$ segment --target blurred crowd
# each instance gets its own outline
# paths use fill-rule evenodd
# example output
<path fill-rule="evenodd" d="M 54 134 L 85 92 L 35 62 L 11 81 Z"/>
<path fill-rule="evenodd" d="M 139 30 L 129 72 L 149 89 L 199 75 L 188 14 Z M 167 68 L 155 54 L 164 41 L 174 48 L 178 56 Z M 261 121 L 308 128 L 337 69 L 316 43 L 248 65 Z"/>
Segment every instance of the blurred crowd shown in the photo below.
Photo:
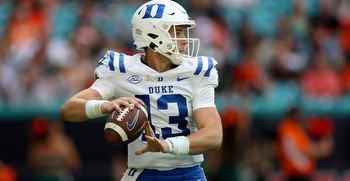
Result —
<path fill-rule="evenodd" d="M 192 36 L 201 38 L 201 49 L 199 54 L 214 57 L 219 63 L 217 67 L 220 75 L 220 85 L 217 90 L 217 105 L 223 117 L 225 128 L 235 128 L 234 134 L 228 130 L 228 137 L 233 136 L 236 144 L 229 151 L 246 144 L 251 122 L 254 116 L 275 115 L 277 120 L 293 106 L 298 106 L 308 113 L 319 113 L 345 115 L 350 112 L 350 0 L 275 0 L 271 1 L 257 0 L 176 0 L 186 8 L 197 25 L 192 32 Z M 130 21 L 133 13 L 145 0 L 27 0 L 1 0 L 0 5 L 0 108 L 36 105 L 47 109 L 58 110 L 58 105 L 78 91 L 89 86 L 94 79 L 93 73 L 98 61 L 108 49 L 129 54 L 135 53 L 131 32 Z M 269 143 L 265 142 L 257 149 L 251 148 L 250 153 L 258 152 L 265 155 L 255 159 L 260 161 L 263 169 L 270 167 L 263 159 L 269 158 Z"/>
<path fill-rule="evenodd" d="M 128 53 L 134 49 L 130 34 L 130 20 L 132 13 L 141 2 L 135 1 L 116 2 L 78 1 L 70 1 L 50 0 L 46 1 L 34 0 L 21 0 L 17 1 L 0 1 L 0 19 L 1 23 L 0 32 L 1 41 L 0 66 L 0 91 L 0 105 L 12 106 L 29 105 L 34 104 L 45 107 L 56 108 L 58 102 L 65 99 L 85 87 L 89 86 L 94 79 L 93 72 L 101 56 L 107 49 L 111 49 Z"/>
<path fill-rule="evenodd" d="M 197 24 L 192 33 L 201 39 L 201 55 L 213 56 L 219 63 L 218 67 L 221 78 L 217 99 L 220 111 L 229 106 L 245 109 L 250 112 L 277 113 L 285 111 L 293 104 L 300 104 L 310 111 L 328 111 L 342 113 L 348 111 L 350 84 L 350 3 L 346 0 L 311 0 L 307 1 L 295 0 L 286 1 L 282 0 L 269 1 L 255 0 L 193 0 L 189 1 L 179 0 L 187 9 Z M 90 85 L 93 79 L 93 71 L 105 51 L 110 49 L 128 54 L 135 53 L 130 28 L 130 19 L 135 9 L 145 1 L 138 0 L 99 1 L 87 0 L 18 0 L 14 1 L 6 0 L 0 3 L 0 107 L 19 106 L 35 104 L 47 108 L 56 109 L 60 102 L 79 90 Z"/>

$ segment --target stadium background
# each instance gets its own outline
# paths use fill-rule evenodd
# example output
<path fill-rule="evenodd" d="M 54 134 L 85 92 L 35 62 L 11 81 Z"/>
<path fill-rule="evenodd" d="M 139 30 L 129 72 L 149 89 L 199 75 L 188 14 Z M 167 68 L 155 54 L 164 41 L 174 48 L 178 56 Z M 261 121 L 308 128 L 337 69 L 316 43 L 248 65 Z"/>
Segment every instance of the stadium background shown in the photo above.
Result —
<path fill-rule="evenodd" d="M 246 153 L 227 168 L 247 180 L 247 175 L 266 177 L 279 170 L 273 150 L 275 128 L 287 110 L 293 106 L 298 106 L 308 115 L 330 116 L 335 124 L 335 150 L 328 158 L 320 160 L 318 166 L 320 171 L 330 171 L 340 179 L 350 167 L 350 147 L 348 143 L 350 136 L 350 14 L 350 2 L 346 0 L 311 0 L 307 1 L 289 0 L 178 0 L 196 21 L 197 25 L 192 34 L 201 39 L 201 55 L 213 56 L 219 63 L 220 85 L 217 90 L 217 105 L 222 114 L 225 127 L 231 127 L 240 133 L 238 139 L 232 139 L 232 144 L 238 151 L 231 154 Z M 30 175 L 26 161 L 26 150 L 28 142 L 28 126 L 38 115 L 59 121 L 59 107 L 70 96 L 91 84 L 93 80 L 93 71 L 98 61 L 105 52 L 110 49 L 128 54 L 134 53 L 130 31 L 130 19 L 136 8 L 145 1 L 131 0 L 105 0 L 101 1 L 85 0 L 1 0 L 0 5 L 0 143 L 0 158 L 15 168 L 20 180 L 28 180 Z M 105 144 L 103 140 L 103 118 L 87 122 L 81 123 L 64 123 L 66 134 L 72 138 L 80 153 L 83 163 L 81 170 L 76 173 L 77 180 L 110 180 L 111 159 L 116 149 Z M 220 158 L 215 153 L 206 155 L 208 159 L 204 165 L 210 178 L 216 176 Z M 322 62 L 327 73 L 314 75 L 313 79 L 308 79 L 305 72 L 316 67 L 314 62 Z"/>

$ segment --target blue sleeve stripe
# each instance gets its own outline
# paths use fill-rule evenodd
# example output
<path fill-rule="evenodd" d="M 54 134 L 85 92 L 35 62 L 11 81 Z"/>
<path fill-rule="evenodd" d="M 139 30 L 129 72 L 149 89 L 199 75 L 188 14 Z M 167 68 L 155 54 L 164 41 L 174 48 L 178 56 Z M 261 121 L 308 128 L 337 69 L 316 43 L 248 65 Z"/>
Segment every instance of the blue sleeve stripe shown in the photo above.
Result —
<path fill-rule="evenodd" d="M 199 75 L 199 74 L 202 70 L 203 66 L 203 62 L 202 57 L 198 57 L 198 64 L 196 69 L 194 73 L 194 75 Z"/>
<path fill-rule="evenodd" d="M 111 52 L 110 51 L 109 56 L 110 59 L 108 64 L 111 71 L 114 71 L 115 70 L 114 65 L 114 54 L 115 53 Z"/>
<path fill-rule="evenodd" d="M 104 56 L 101 60 L 100 58 L 98 65 L 103 65 L 103 63 L 106 59 Z"/>
<path fill-rule="evenodd" d="M 204 76 L 209 77 L 210 73 L 210 72 L 213 67 L 214 66 L 212 57 L 208 57 L 208 68 L 204 75 Z"/>
<path fill-rule="evenodd" d="M 125 73 L 126 73 L 124 61 L 124 54 L 119 54 L 119 66 L 120 72 Z"/>

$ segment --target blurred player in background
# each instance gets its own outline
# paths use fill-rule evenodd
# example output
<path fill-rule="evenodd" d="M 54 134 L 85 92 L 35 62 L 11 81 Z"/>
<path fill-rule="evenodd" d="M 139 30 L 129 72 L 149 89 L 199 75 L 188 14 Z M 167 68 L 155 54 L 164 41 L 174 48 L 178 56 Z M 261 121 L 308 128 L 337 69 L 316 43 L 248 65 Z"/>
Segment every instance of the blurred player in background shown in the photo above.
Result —
<path fill-rule="evenodd" d="M 281 168 L 286 176 L 288 181 L 307 181 L 311 180 L 311 177 L 317 167 L 316 163 L 318 159 L 323 158 L 327 156 L 332 152 L 333 148 L 332 130 L 323 131 L 324 130 L 323 126 L 317 130 L 314 128 L 309 134 L 308 129 L 308 125 L 304 117 L 299 108 L 295 107 L 288 112 L 286 116 L 280 124 L 277 131 L 277 136 L 278 156 Z M 317 140 L 312 139 L 311 135 L 317 135 Z M 330 124 L 326 122 L 321 124 L 325 126 Z M 320 132 L 322 132 L 322 137 L 320 133 Z"/>
<path fill-rule="evenodd" d="M 40 181 L 50 181 L 54 180 L 59 181 L 75 181 L 74 174 L 80 169 L 81 163 L 80 156 L 74 144 L 70 138 L 64 133 L 64 129 L 61 122 L 49 120 L 44 117 L 38 117 L 31 123 L 29 129 L 30 143 L 28 147 L 27 160 L 30 168 L 33 174 L 33 180 Z"/>
<path fill-rule="evenodd" d="M 18 179 L 17 171 L 16 170 L 11 164 L 7 163 L 1 159 L 0 160 L 0 181 L 17 181 Z"/>
<path fill-rule="evenodd" d="M 176 2 L 168 0 L 154 0 L 146 3 L 137 9 L 131 20 L 133 38 L 137 49 L 146 51 L 131 56 L 109 50 L 100 61 L 95 71 L 96 80 L 91 87 L 81 91 L 66 101 L 61 108 L 62 118 L 69 121 L 82 121 L 99 117 L 110 113 L 114 110 L 121 111 L 120 105 L 133 109 L 132 104 L 139 108 L 144 105 L 148 108 L 149 116 L 149 122 L 143 135 L 138 139 L 128 145 L 128 168 L 122 180 L 206 180 L 206 177 L 200 165 L 204 160 L 203 153 L 218 149 L 222 142 L 222 129 L 221 120 L 214 101 L 214 90 L 218 85 L 218 74 L 216 68 L 217 62 L 211 57 L 197 56 L 200 40 L 189 37 L 189 29 L 195 27 L 195 22 L 188 15 L 185 9 Z"/>

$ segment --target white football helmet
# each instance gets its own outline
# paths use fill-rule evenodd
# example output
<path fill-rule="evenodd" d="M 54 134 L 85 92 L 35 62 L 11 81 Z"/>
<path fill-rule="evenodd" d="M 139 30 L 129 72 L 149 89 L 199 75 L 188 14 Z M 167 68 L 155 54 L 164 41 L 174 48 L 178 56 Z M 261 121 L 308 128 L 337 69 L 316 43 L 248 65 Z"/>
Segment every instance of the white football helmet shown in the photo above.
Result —
<path fill-rule="evenodd" d="M 141 50 L 147 47 L 151 48 L 153 51 L 158 52 L 167 57 L 176 65 L 180 64 L 184 57 L 193 57 L 197 56 L 199 48 L 199 39 L 189 37 L 189 29 L 195 27 L 195 21 L 191 19 L 188 15 L 186 11 L 182 6 L 175 2 L 170 0 L 153 0 L 144 4 L 136 10 L 133 16 L 131 21 L 132 27 L 132 33 L 135 45 L 137 49 Z M 185 26 L 186 28 L 186 38 L 177 38 L 175 32 L 173 38 L 169 33 L 170 28 L 174 28 L 174 33 L 176 29 L 175 28 L 180 25 Z M 186 53 L 180 53 L 176 42 L 179 40 L 186 40 L 188 43 L 186 49 Z"/>

